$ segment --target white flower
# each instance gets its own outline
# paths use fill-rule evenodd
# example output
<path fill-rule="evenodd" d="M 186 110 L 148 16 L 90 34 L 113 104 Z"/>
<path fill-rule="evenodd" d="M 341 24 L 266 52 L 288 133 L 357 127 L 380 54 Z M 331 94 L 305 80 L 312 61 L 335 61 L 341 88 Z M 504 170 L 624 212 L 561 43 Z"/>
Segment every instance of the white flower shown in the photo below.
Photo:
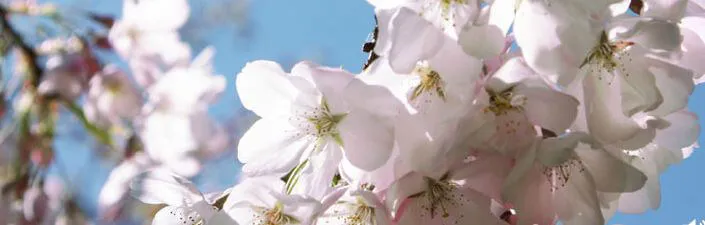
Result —
<path fill-rule="evenodd" d="M 412 172 L 397 180 L 386 193 L 386 205 L 393 213 L 395 222 L 399 224 L 496 224 L 505 224 L 490 212 L 490 199 L 469 187 L 463 185 L 462 178 L 457 176 L 462 174 L 461 168 L 452 169 L 439 176 L 433 177 L 425 176 L 419 173 Z"/>
<path fill-rule="evenodd" d="M 474 18 L 479 10 L 480 3 L 476 0 L 393 0 L 389 1 L 379 0 L 368 0 L 369 3 L 379 9 L 385 9 L 406 8 L 414 11 L 417 17 L 424 19 L 432 24 L 437 29 L 444 32 L 457 39 L 457 33 L 470 19 Z"/>
<path fill-rule="evenodd" d="M 559 135 L 564 133 L 572 124 L 577 114 L 578 100 L 571 96 L 561 92 L 550 86 L 538 75 L 526 65 L 522 58 L 516 57 L 507 61 L 485 84 L 485 93 L 479 96 L 476 103 L 478 112 L 473 119 L 477 123 L 482 125 L 475 135 L 478 141 L 473 147 L 485 150 L 493 150 L 513 156 L 530 147 L 536 135 L 535 126 L 551 131 Z"/>
<path fill-rule="evenodd" d="M 142 103 L 142 99 L 141 95 L 129 79 L 126 74 L 113 65 L 108 65 L 99 73 L 92 78 L 89 84 L 88 97 L 87 102 L 84 106 L 84 110 L 89 119 L 99 124 L 120 124 L 121 120 L 125 119 L 129 120 L 135 117 L 139 112 Z"/>
<path fill-rule="evenodd" d="M 344 225 L 387 225 L 392 224 L 387 210 L 385 206 L 377 195 L 371 191 L 367 190 L 359 185 L 354 185 L 347 188 L 343 189 L 344 193 L 342 196 L 334 196 L 338 193 L 332 195 L 324 201 L 324 208 L 326 204 L 332 204 L 326 211 L 321 213 L 317 218 L 314 224 L 321 225 L 335 224 Z"/>
<path fill-rule="evenodd" d="M 87 82 L 87 77 L 91 75 L 86 67 L 85 63 L 80 54 L 69 54 L 65 55 L 54 55 L 47 60 L 46 67 L 42 80 L 36 90 L 41 94 L 46 95 L 54 95 L 66 100 L 73 101 L 81 95 Z"/>
<path fill-rule="evenodd" d="M 254 112 L 263 118 L 258 121 L 244 134 L 239 143 L 238 159 L 244 164 L 243 171 L 247 174 L 283 174 L 317 154 L 333 154 L 327 151 L 343 151 L 345 159 L 357 166 L 366 170 L 378 169 L 387 159 L 393 142 L 391 127 L 385 126 L 381 115 L 372 114 L 363 107 L 356 107 L 344 100 L 346 87 L 353 79 L 352 74 L 342 70 L 322 67 L 306 62 L 297 64 L 292 70 L 291 74 L 286 74 L 277 63 L 265 61 L 256 61 L 248 64 L 237 77 L 236 83 L 239 96 L 244 107 Z M 311 162 L 312 165 L 329 165 L 331 170 L 337 167 L 337 158 L 319 157 L 313 159 L 334 160 L 333 162 Z M 366 90 L 352 87 L 351 91 Z M 314 167 L 314 172 L 321 172 L 325 169 L 318 170 Z M 353 95 L 359 93 L 347 93 Z"/>
<path fill-rule="evenodd" d="M 153 163 L 147 155 L 143 153 L 138 153 L 130 158 L 125 160 L 112 169 L 98 196 L 98 208 L 100 214 L 104 214 L 118 206 L 128 192 L 131 181 L 136 177 L 151 167 Z"/>
<path fill-rule="evenodd" d="M 160 74 L 150 70 L 161 69 L 165 66 L 169 66 L 187 63 L 191 55 L 188 45 L 181 42 L 177 31 L 186 21 L 190 11 L 187 1 L 183 0 L 170 1 L 166 0 L 125 0 L 123 6 L 123 16 L 121 20 L 115 22 L 110 31 L 109 38 L 117 53 L 128 61 L 135 74 L 137 80 L 140 85 L 148 86 L 154 83 Z"/>
<path fill-rule="evenodd" d="M 564 223 L 571 224 L 604 224 L 604 219 L 599 205 L 605 203 L 598 197 L 598 192 L 618 193 L 631 192 L 640 189 L 646 181 L 646 176 L 638 170 L 623 161 L 623 156 L 615 155 L 597 146 L 581 143 L 582 140 L 591 143 L 585 134 L 577 133 L 570 133 L 560 137 L 537 140 L 533 148 L 518 159 L 514 168 L 507 178 L 502 190 L 504 202 L 510 204 L 516 209 L 519 225 L 533 224 L 553 224 L 556 216 Z"/>
<path fill-rule="evenodd" d="M 624 193 L 619 196 L 618 208 L 620 212 L 631 213 L 642 213 L 649 209 L 657 209 L 660 205 L 661 200 L 660 191 L 660 182 L 659 177 L 671 164 L 675 164 L 688 157 L 689 151 L 697 140 L 700 129 L 697 116 L 692 113 L 685 111 L 678 111 L 662 118 L 670 124 L 667 128 L 656 131 L 655 137 L 653 142 L 643 148 L 631 151 L 627 150 L 625 152 L 632 156 L 629 160 L 630 164 L 644 173 L 648 178 L 644 187 L 637 191 L 629 193 Z"/>
<path fill-rule="evenodd" d="M 145 119 L 141 125 L 140 136 L 143 141 L 145 151 L 149 154 L 152 159 L 163 164 L 172 169 L 172 171 L 182 176 L 191 177 L 197 174 L 201 168 L 201 160 L 204 153 L 215 152 L 222 151 L 227 144 L 227 139 L 225 131 L 217 128 L 216 123 L 208 116 L 206 112 L 200 112 L 189 115 L 180 115 L 156 111 L 149 114 Z"/>
<path fill-rule="evenodd" d="M 289 225 L 297 224 L 308 225 L 314 220 L 313 216 L 317 214 L 321 208 L 321 203 L 309 197 L 298 195 L 287 195 L 285 192 L 284 183 L 277 177 L 259 177 L 247 178 L 239 184 L 233 187 L 223 206 L 222 213 L 216 217 L 217 222 L 215 224 L 256 224 Z"/>
<path fill-rule="evenodd" d="M 158 110 L 170 113 L 186 115 L 195 112 L 205 111 L 210 103 L 214 102 L 220 94 L 224 91 L 226 84 L 225 78 L 222 75 L 214 74 L 212 70 L 212 59 L 214 55 L 214 48 L 208 47 L 199 54 L 188 67 L 174 67 L 167 72 L 152 86 L 147 90 L 150 102 Z"/>
<path fill-rule="evenodd" d="M 132 181 L 131 187 L 133 196 L 145 203 L 150 204 L 166 204 L 167 206 L 158 211 L 152 222 L 153 225 L 162 225 L 185 224 L 195 225 L 207 223 L 211 217 L 218 212 L 217 208 L 211 205 L 200 191 L 189 181 L 162 169 L 153 169 Z"/>
<path fill-rule="evenodd" d="M 378 10 L 379 32 L 379 36 L 374 51 L 379 55 L 388 57 L 389 63 L 393 71 L 403 74 L 411 73 L 415 69 L 420 61 L 431 60 L 440 52 L 448 51 L 443 49 L 454 48 L 458 45 L 457 40 L 446 35 L 431 23 L 418 16 L 418 14 L 409 8 L 402 7 L 394 10 Z M 455 54 L 452 49 L 450 54 Z M 461 56 L 465 59 L 469 56 Z"/>

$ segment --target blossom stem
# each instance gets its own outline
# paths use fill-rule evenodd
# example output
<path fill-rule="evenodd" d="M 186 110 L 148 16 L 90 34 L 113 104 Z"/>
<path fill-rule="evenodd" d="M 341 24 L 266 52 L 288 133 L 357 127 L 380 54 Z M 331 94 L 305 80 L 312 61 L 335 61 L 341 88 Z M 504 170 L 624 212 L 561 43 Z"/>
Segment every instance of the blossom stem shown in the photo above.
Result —
<path fill-rule="evenodd" d="M 113 143 L 109 132 L 105 131 L 89 121 L 86 117 L 82 109 L 75 103 L 70 101 L 62 100 L 63 105 L 72 113 L 75 115 L 91 135 L 92 135 L 102 144 L 106 145 L 111 148 L 113 147 Z"/>
<path fill-rule="evenodd" d="M 290 195 L 293 190 L 293 189 L 297 183 L 303 169 L 308 163 L 308 159 L 306 159 L 306 160 L 302 162 L 293 169 L 290 174 L 287 180 L 286 185 L 286 193 Z"/>

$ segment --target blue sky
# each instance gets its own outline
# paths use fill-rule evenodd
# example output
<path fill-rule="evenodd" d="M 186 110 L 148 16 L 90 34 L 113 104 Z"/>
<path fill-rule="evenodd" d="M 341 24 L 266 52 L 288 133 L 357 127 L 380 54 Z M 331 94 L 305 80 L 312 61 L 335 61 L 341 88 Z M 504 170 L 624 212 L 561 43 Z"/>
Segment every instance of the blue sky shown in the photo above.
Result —
<path fill-rule="evenodd" d="M 307 59 L 326 65 L 336 67 L 340 66 L 353 72 L 358 72 L 366 57 L 360 49 L 374 25 L 373 10 L 364 0 L 306 0 L 302 1 L 282 0 L 252 0 L 249 10 L 249 27 L 235 29 L 231 26 L 216 27 L 206 30 L 201 37 L 192 35 L 196 26 L 186 27 L 183 32 L 185 39 L 194 45 L 196 51 L 208 44 L 215 46 L 217 50 L 215 62 L 217 72 L 227 77 L 229 82 L 228 90 L 214 108 L 212 113 L 217 117 L 223 119 L 241 110 L 234 88 L 234 77 L 246 62 L 261 59 L 274 60 L 286 65 L 290 65 L 297 61 Z M 685 224 L 694 219 L 705 219 L 705 191 L 704 171 L 705 155 L 697 150 L 691 157 L 680 164 L 673 166 L 662 175 L 662 204 L 659 210 L 637 215 L 618 214 L 607 224 L 644 225 Z M 108 172 L 109 164 L 99 164 L 91 163 L 85 167 L 79 166 L 96 160 L 96 156 L 83 147 L 59 142 L 63 147 L 58 156 L 63 159 L 68 159 L 66 171 L 80 183 L 78 192 L 83 193 L 83 200 L 89 206 Z M 235 181 L 237 170 L 235 154 L 228 154 L 212 163 L 206 170 L 205 175 L 195 180 L 202 181 L 217 178 L 218 183 L 200 184 L 201 189 L 213 190 L 226 186 Z M 63 5 L 113 14 L 119 14 L 119 1 L 111 0 L 62 0 Z M 705 113 L 705 105 L 697 103 L 705 102 L 705 89 L 699 86 L 690 100 L 690 108 L 702 118 Z M 233 23 L 227 18 L 233 18 L 238 15 L 226 13 L 224 18 L 219 18 L 225 23 Z M 213 0 L 195 1 L 199 5 Z M 699 142 L 704 142 L 702 133 Z M 92 171 L 87 173 L 80 171 Z"/>

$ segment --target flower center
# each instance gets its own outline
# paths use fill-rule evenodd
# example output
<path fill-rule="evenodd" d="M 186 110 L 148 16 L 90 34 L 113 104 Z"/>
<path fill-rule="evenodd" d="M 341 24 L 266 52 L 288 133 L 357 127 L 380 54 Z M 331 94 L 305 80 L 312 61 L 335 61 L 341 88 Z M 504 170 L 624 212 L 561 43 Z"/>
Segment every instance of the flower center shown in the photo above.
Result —
<path fill-rule="evenodd" d="M 120 93 L 122 89 L 122 84 L 118 81 L 111 80 L 107 79 L 105 79 L 104 82 L 105 87 L 110 94 L 116 95 Z"/>
<path fill-rule="evenodd" d="M 589 64 L 592 72 L 597 72 L 594 70 L 603 71 L 610 73 L 614 72 L 618 67 L 625 73 L 625 69 L 620 61 L 624 56 L 629 57 L 629 54 L 625 50 L 630 46 L 634 44 L 633 42 L 623 41 L 610 41 L 605 31 L 603 31 L 598 43 L 589 53 L 580 66 L 581 68 Z M 626 72 L 625 76 L 629 76 Z"/>
<path fill-rule="evenodd" d="M 445 83 L 439 73 L 433 70 L 429 67 L 425 65 L 416 66 L 415 73 L 419 75 L 421 79 L 420 83 L 414 88 L 412 93 L 409 99 L 412 101 L 416 100 L 418 97 L 424 93 L 428 93 L 430 95 L 438 95 L 444 102 L 446 99 L 446 95 L 443 87 Z"/>
<path fill-rule="evenodd" d="M 426 182 L 427 186 L 426 190 L 420 193 L 410 196 L 410 198 L 417 198 L 422 201 L 421 204 L 422 209 L 429 213 L 431 218 L 435 218 L 439 215 L 444 218 L 446 218 L 450 216 L 448 209 L 462 205 L 462 202 L 458 201 L 462 195 L 458 196 L 455 192 L 457 189 L 456 185 L 442 178 L 439 181 L 431 178 L 425 177 L 424 179 Z"/>
<path fill-rule="evenodd" d="M 495 93 L 494 91 L 487 89 L 489 96 L 489 101 L 490 105 L 485 108 L 485 112 L 493 112 L 497 116 L 505 115 L 512 110 L 521 111 L 523 110 L 523 106 L 528 99 L 524 96 L 518 96 L 513 94 L 513 87 L 499 93 Z"/>
<path fill-rule="evenodd" d="M 362 202 L 360 200 L 360 203 L 358 203 L 354 213 L 346 218 L 345 219 L 345 224 L 350 225 L 358 225 L 375 224 L 375 209 L 372 207 L 368 206 Z"/>
<path fill-rule="evenodd" d="M 294 217 L 284 214 L 282 211 L 283 206 L 279 203 L 277 203 L 274 208 L 270 209 L 260 208 L 255 209 L 261 214 L 256 216 L 254 222 L 259 225 L 276 225 L 295 224 L 300 223 Z"/>
<path fill-rule="evenodd" d="M 337 114 L 332 114 L 329 105 L 324 97 L 321 102 L 321 106 L 316 109 L 316 113 L 314 113 L 306 118 L 311 124 L 315 130 L 311 133 L 316 136 L 320 138 L 328 137 L 332 137 L 340 146 L 343 146 L 343 142 L 336 126 L 346 117 L 347 113 Z"/>
<path fill-rule="evenodd" d="M 581 160 L 573 158 L 559 165 L 552 167 L 546 167 L 543 172 L 550 185 L 550 191 L 554 192 L 564 187 L 569 181 L 571 176 L 574 169 L 580 173 L 585 172 L 585 167 Z"/>

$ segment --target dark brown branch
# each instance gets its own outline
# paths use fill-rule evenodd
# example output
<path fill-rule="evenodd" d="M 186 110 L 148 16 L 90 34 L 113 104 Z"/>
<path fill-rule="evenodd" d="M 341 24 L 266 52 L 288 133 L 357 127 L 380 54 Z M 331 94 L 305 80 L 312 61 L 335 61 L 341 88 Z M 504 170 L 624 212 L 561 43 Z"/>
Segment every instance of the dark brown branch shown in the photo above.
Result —
<path fill-rule="evenodd" d="M 378 24 L 378 20 L 376 16 L 375 17 L 375 27 L 373 33 L 372 31 L 372 36 L 371 40 L 365 43 L 364 44 L 362 49 L 364 53 L 369 53 L 369 56 L 366 62 L 363 66 L 363 70 L 367 69 L 373 61 L 380 57 L 374 51 L 378 37 L 379 28 Z"/>
<path fill-rule="evenodd" d="M 10 15 L 6 7 L 0 4 L 0 28 L 2 29 L 3 35 L 7 35 L 12 41 L 15 46 L 19 49 L 20 53 L 28 65 L 27 71 L 29 76 L 29 81 L 32 87 L 35 88 L 39 85 L 40 79 L 42 75 L 42 69 L 39 65 L 37 61 L 37 54 L 29 44 L 25 43 L 22 37 L 18 31 L 13 27 L 9 20 Z"/>

